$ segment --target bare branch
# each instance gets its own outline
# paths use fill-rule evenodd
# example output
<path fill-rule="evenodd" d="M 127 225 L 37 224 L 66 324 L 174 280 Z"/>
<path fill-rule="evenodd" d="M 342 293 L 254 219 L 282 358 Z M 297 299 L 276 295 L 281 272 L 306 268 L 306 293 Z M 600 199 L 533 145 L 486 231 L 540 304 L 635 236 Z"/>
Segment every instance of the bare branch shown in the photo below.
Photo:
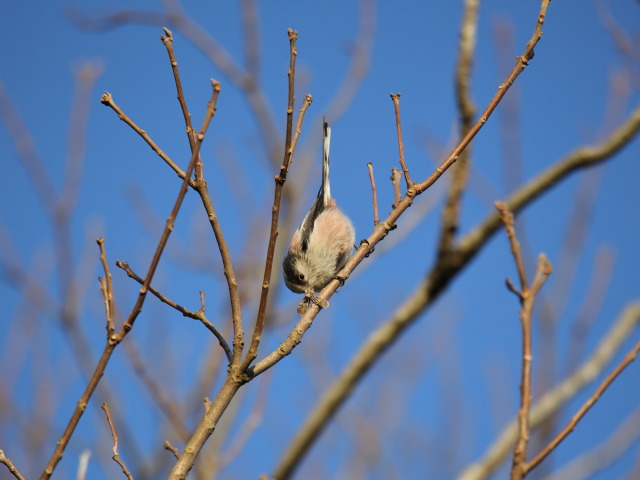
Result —
<path fill-rule="evenodd" d="M 377 192 L 375 182 L 372 162 L 368 162 L 367 164 L 372 191 L 373 213 L 373 218 L 374 226 L 378 224 L 380 220 L 379 217 L 377 196 Z"/>
<path fill-rule="evenodd" d="M 19 113 L 11 101 L 1 81 L 0 83 L 0 119 L 9 133 L 10 138 L 13 142 L 16 153 L 27 173 L 27 178 L 32 182 L 34 190 L 43 208 L 50 218 L 54 218 L 58 198 L 55 187 L 46 172 L 45 163 L 36 149 L 35 143 Z"/>
<path fill-rule="evenodd" d="M 619 425 L 613 433 L 594 448 L 582 454 L 564 466 L 554 471 L 552 475 L 544 478 L 544 480 L 551 480 L 560 478 L 564 480 L 585 480 L 592 477 L 596 474 L 605 470 L 626 453 L 640 437 L 640 408 L 636 407 L 632 413 L 619 422 Z M 631 476 L 625 478 L 635 478 Z"/>
<path fill-rule="evenodd" d="M 6 457 L 3 450 L 0 450 L 0 463 L 4 464 L 7 467 L 9 471 L 16 479 L 21 480 L 25 480 L 25 478 L 18 470 L 9 458 Z"/>
<path fill-rule="evenodd" d="M 230 363 L 232 358 L 232 351 L 222 333 L 209 321 L 204 312 L 203 308 L 196 312 L 193 312 L 178 304 L 163 295 L 154 288 L 149 285 L 149 291 L 161 301 L 178 311 L 184 316 L 190 318 L 200 321 L 216 338 L 227 356 L 228 363 Z M 137 281 L 138 283 L 143 284 L 144 280 L 135 273 L 130 267 L 127 262 L 116 261 L 116 265 L 125 271 L 129 277 Z M 202 295 L 201 297 L 201 303 L 205 302 Z"/>
<path fill-rule="evenodd" d="M 121 459 L 118 452 L 118 438 L 113 424 L 111 418 L 109 408 L 106 402 L 102 404 L 102 409 L 104 410 L 110 429 L 113 440 L 113 454 L 112 459 L 121 467 L 122 471 L 126 476 L 130 480 L 134 480 L 131 474 L 124 463 Z"/>
<path fill-rule="evenodd" d="M 120 331 L 110 336 L 105 346 L 99 361 L 61 437 L 56 444 L 53 454 L 41 475 L 39 480 L 48 480 L 62 457 L 70 439 L 87 405 L 103 375 L 107 365 L 115 348 L 124 338 L 131 329 L 143 306 L 149 286 L 152 280 L 169 237 L 173 228 L 174 223 L 189 185 L 189 180 L 194 168 L 195 162 L 210 122 L 215 112 L 215 107 L 220 88 L 219 83 L 212 81 L 213 87 L 212 97 L 209 102 L 201 130 L 197 137 L 198 141 L 190 160 L 188 168 L 173 208 L 159 242 L 135 304 Z"/>
<path fill-rule="evenodd" d="M 509 210 L 507 206 L 502 202 L 495 202 L 495 205 L 500 214 L 500 219 L 504 225 L 509 240 L 511 251 L 515 261 L 520 282 L 521 291 L 520 296 L 525 296 L 524 292 L 529 290 L 520 245 L 516 237 L 513 214 Z"/>
<path fill-rule="evenodd" d="M 115 314 L 113 302 L 113 297 L 112 276 L 109 268 L 104 245 L 104 238 L 100 237 L 97 241 L 100 251 L 100 258 L 103 268 L 105 274 L 105 278 L 100 278 L 101 290 L 102 291 L 105 304 L 107 327 L 107 339 L 113 335 L 115 330 L 114 325 L 114 314 Z"/>
<path fill-rule="evenodd" d="M 257 351 L 263 330 L 267 307 L 268 295 L 270 287 L 276 241 L 278 234 L 278 228 L 282 191 L 301 130 L 301 126 L 306 112 L 312 101 L 311 95 L 306 96 L 298 116 L 295 133 L 293 131 L 293 116 L 294 100 L 295 70 L 297 53 L 296 42 L 299 34 L 292 29 L 288 29 L 288 35 L 290 46 L 290 57 L 288 73 L 288 99 L 286 113 L 286 131 L 284 157 L 279 173 L 275 178 L 274 198 L 272 208 L 270 231 L 265 263 L 262 286 L 257 317 L 248 352 L 242 364 L 242 372 L 246 371 L 257 356 Z"/>
<path fill-rule="evenodd" d="M 530 424 L 532 430 L 536 428 L 561 409 L 578 393 L 594 380 L 611 361 L 620 348 L 624 341 L 628 339 L 640 322 L 640 302 L 634 302 L 626 307 L 607 333 L 602 339 L 593 353 L 583 364 L 556 386 L 541 396 L 531 407 Z M 502 431 L 480 460 L 467 467 L 458 478 L 458 480 L 483 480 L 496 470 L 510 450 L 517 439 L 518 431 L 517 420 L 512 420 Z"/>
<path fill-rule="evenodd" d="M 582 406 L 570 420 L 566 426 L 560 431 L 542 451 L 526 464 L 526 472 L 530 471 L 541 463 L 569 434 L 573 431 L 575 427 L 613 382 L 622 372 L 626 368 L 635 360 L 640 350 L 640 341 L 638 341 L 632 349 L 628 352 L 624 358 L 608 376 L 603 381 L 592 395 Z"/>
<path fill-rule="evenodd" d="M 392 100 L 394 104 L 394 107 L 396 122 L 397 137 L 399 154 L 399 162 L 401 166 L 407 186 L 408 191 L 412 189 L 413 183 L 410 177 L 409 171 L 406 164 L 404 152 L 404 146 L 403 142 L 402 133 L 400 111 L 400 93 L 394 94 L 390 94 Z"/>
<path fill-rule="evenodd" d="M 387 321 L 367 338 L 339 377 L 319 400 L 313 411 L 291 444 L 292 448 L 282 457 L 276 472 L 283 472 L 285 479 L 300 461 L 318 435 L 362 377 L 379 357 L 398 337 L 408 327 L 431 305 L 448 284 L 488 241 L 500 226 L 498 213 L 491 215 L 478 227 L 465 236 L 455 250 L 447 259 L 448 264 L 434 267 L 426 279 L 418 285 L 413 292 Z M 525 185 L 505 202 L 513 213 L 519 211 L 575 171 L 591 166 L 610 158 L 630 141 L 640 129 L 640 107 L 638 107 L 623 125 L 616 130 L 607 140 L 594 147 L 580 148 Z M 380 231 L 368 238 L 370 244 L 362 246 L 344 269 L 349 268 L 369 251 L 389 230 L 390 220 L 397 218 L 396 212 L 379 226 Z M 407 202 L 401 207 L 409 208 Z M 337 287 L 337 283 L 328 287 Z"/>
<path fill-rule="evenodd" d="M 160 38 L 167 51 L 172 69 L 177 93 L 177 98 L 180 105 L 186 127 L 186 131 L 191 148 L 194 148 L 196 139 L 195 137 L 197 133 L 192 126 L 191 115 L 187 107 L 179 71 L 178 66 L 173 47 L 173 36 L 171 31 L 167 28 L 162 28 L 166 36 L 162 35 Z"/>
<path fill-rule="evenodd" d="M 394 191 L 394 201 L 392 205 L 392 210 L 395 210 L 398 206 L 400 202 L 401 198 L 400 179 L 402 175 L 396 168 L 392 168 L 392 171 L 390 179 L 392 183 Z"/>
<path fill-rule="evenodd" d="M 514 448 L 511 473 L 512 480 L 522 480 L 526 474 L 526 458 L 530 432 L 530 415 L 532 395 L 531 378 L 532 348 L 531 325 L 533 308 L 537 294 L 551 272 L 551 266 L 543 253 L 539 257 L 536 272 L 531 288 L 529 288 L 520 246 L 516 235 L 513 215 L 504 203 L 496 201 L 495 205 L 505 228 L 509 241 L 511 250 L 520 278 L 521 290 L 517 291 L 510 281 L 507 281 L 507 288 L 515 292 L 521 303 L 520 319 L 522 331 L 522 362 L 520 392 L 520 406 L 518 414 L 518 439 Z"/>
<path fill-rule="evenodd" d="M 164 446 L 163 444 L 164 449 L 170 451 L 174 455 L 176 459 L 179 459 L 179 452 L 177 448 L 172 445 L 169 441 L 165 441 Z"/>
<path fill-rule="evenodd" d="M 463 255 L 457 256 L 454 263 L 448 261 L 454 256 L 447 258 L 447 264 L 441 268 L 435 267 L 425 282 L 420 285 L 415 295 L 404 304 L 389 322 L 368 337 L 355 357 L 321 399 L 307 422 L 293 441 L 276 468 L 274 476 L 280 480 L 288 479 L 318 435 L 337 410 L 357 382 L 371 366 L 382 351 L 394 342 L 397 337 L 443 289 L 469 258 Z M 393 229 L 396 221 L 413 202 L 413 196 L 420 194 L 432 185 L 457 159 L 487 120 L 517 77 L 525 68 L 533 55 L 533 49 L 541 37 L 541 29 L 550 0 L 542 0 L 539 14 L 534 32 L 523 53 L 518 59 L 511 73 L 500 87 L 480 118 L 450 154 L 428 178 L 419 184 L 413 184 L 415 191 L 410 195 L 406 195 L 395 207 L 387 219 L 378 224 L 371 235 L 363 242 L 338 275 L 344 280 L 370 252 L 373 247 Z M 313 304 L 278 350 L 256 364 L 254 374 L 265 370 L 285 356 L 299 343 L 300 335 L 309 326 L 312 319 L 307 317 L 317 314 L 318 308 Z M 328 300 L 338 287 L 340 282 L 336 279 L 331 281 L 317 297 Z"/>
<path fill-rule="evenodd" d="M 101 103 L 106 106 L 110 107 L 118 116 L 120 120 L 121 120 L 131 127 L 150 147 L 162 159 L 175 171 L 179 178 L 185 179 L 185 173 L 178 165 L 174 163 L 172 159 L 151 139 L 149 135 L 127 116 L 122 110 L 114 101 L 112 96 L 109 92 L 105 92 L 101 98 Z M 193 179 L 189 179 L 189 183 L 192 187 L 196 185 Z"/>

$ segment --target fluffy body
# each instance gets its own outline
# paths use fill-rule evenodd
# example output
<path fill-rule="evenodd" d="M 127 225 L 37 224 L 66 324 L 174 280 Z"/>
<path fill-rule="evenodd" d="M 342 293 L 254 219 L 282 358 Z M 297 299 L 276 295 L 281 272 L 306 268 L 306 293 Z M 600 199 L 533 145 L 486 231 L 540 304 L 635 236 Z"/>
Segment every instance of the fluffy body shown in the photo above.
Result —
<path fill-rule="evenodd" d="M 283 265 L 284 269 L 285 282 L 288 288 L 294 292 L 308 294 L 322 290 L 329 282 L 344 266 L 351 254 L 355 240 L 355 231 L 349 219 L 336 205 L 335 201 L 331 199 L 330 203 L 320 212 L 311 226 L 311 232 L 305 232 L 305 221 L 294 234 L 289 251 Z M 308 241 L 305 247 L 301 239 L 308 233 Z"/>
<path fill-rule="evenodd" d="M 329 282 L 344 266 L 351 254 L 355 240 L 355 231 L 350 220 L 338 207 L 330 192 L 329 173 L 329 153 L 330 131 L 325 121 L 323 128 L 323 172 L 321 188 L 314 203 L 293 236 L 288 253 L 283 262 L 284 277 L 287 287 L 294 292 L 310 295 L 323 289 Z"/>

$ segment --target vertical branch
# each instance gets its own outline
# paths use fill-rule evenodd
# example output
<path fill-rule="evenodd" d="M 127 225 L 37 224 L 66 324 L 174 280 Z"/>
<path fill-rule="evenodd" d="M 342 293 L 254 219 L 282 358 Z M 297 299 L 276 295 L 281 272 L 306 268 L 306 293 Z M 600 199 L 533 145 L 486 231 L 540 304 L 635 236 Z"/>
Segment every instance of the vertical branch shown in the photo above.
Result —
<path fill-rule="evenodd" d="M 390 95 L 394 104 L 398 144 L 399 154 L 399 161 L 404 175 L 408 190 L 412 189 L 413 185 L 405 160 L 402 132 L 399 100 L 400 102 L 400 93 L 394 94 L 390 94 Z"/>
<path fill-rule="evenodd" d="M 278 226 L 282 191 L 293 156 L 294 151 L 301 129 L 301 125 L 305 114 L 312 100 L 311 95 L 306 96 L 297 121 L 295 135 L 293 133 L 294 90 L 295 82 L 295 71 L 297 52 L 296 44 L 298 32 L 288 28 L 288 36 L 290 44 L 290 60 L 288 72 L 288 100 L 286 114 L 286 130 L 284 156 L 279 174 L 275 178 L 275 186 L 269 239 L 266 256 L 262 287 L 256 321 L 249 349 L 242 365 L 242 371 L 246 370 L 257 355 L 257 351 L 263 330 L 272 273 L 274 253 L 278 234 Z"/>
<path fill-rule="evenodd" d="M 380 220 L 379 219 L 378 205 L 377 198 L 377 192 L 375 182 L 372 162 L 368 162 L 367 164 L 372 191 L 373 215 L 374 226 L 378 224 Z"/>
<path fill-rule="evenodd" d="M 112 447 L 113 454 L 112 458 L 121 468 L 123 473 L 127 476 L 128 480 L 134 480 L 131 474 L 128 470 L 126 466 L 119 456 L 118 447 L 118 438 L 110 415 L 110 411 L 107 403 L 106 402 L 102 404 L 102 409 L 104 410 L 108 424 L 110 428 L 111 433 L 113 440 L 113 449 Z"/>
<path fill-rule="evenodd" d="M 396 168 L 392 168 L 392 171 L 390 179 L 392 183 L 394 191 L 394 201 L 392 205 L 392 210 L 395 210 L 398 206 L 400 202 L 401 198 L 400 179 L 402 175 Z"/>
<path fill-rule="evenodd" d="M 514 220 L 513 215 L 505 204 L 497 201 L 495 205 L 498 210 L 500 215 L 500 219 L 504 225 L 509 240 L 511 252 L 515 260 L 521 288 L 522 292 L 528 290 L 528 286 L 526 276 L 524 264 L 521 251 L 520 244 L 517 239 L 515 232 Z"/>
<path fill-rule="evenodd" d="M 512 254 L 515 260 L 520 280 L 521 288 L 519 292 L 509 281 L 507 284 L 510 290 L 514 292 L 519 298 L 522 306 L 520 313 L 520 318 L 522 330 L 522 368 L 520 389 L 521 393 L 521 402 L 518 414 L 518 439 L 514 448 L 511 475 L 511 480 L 522 480 L 526 474 L 526 457 L 530 427 L 529 423 L 532 397 L 531 392 L 531 372 L 532 354 L 531 319 L 536 295 L 542 287 L 551 271 L 551 266 L 543 253 L 539 258 L 534 279 L 530 288 L 528 287 L 520 245 L 516 238 L 513 215 L 504 203 L 496 202 L 496 207 L 504 224 L 509 240 Z"/>
<path fill-rule="evenodd" d="M 249 351 L 243 363 L 242 370 L 246 370 L 257 355 L 257 349 L 260 341 L 265 319 L 267 302 L 275 247 L 275 242 L 278 234 L 277 229 L 280 202 L 282 187 L 286 178 L 286 169 L 281 169 L 280 176 L 276 178 L 276 192 L 274 196 L 274 202 L 272 210 L 272 227 L 268 249 L 259 307 L 258 315 Z M 299 114 L 295 133 L 288 151 L 287 169 L 290 164 L 295 147 L 301 131 L 301 126 L 306 112 L 311 103 L 312 99 L 311 95 L 307 95 Z"/>
<path fill-rule="evenodd" d="M 100 251 L 100 259 L 104 270 L 105 276 L 104 278 L 100 278 L 101 290 L 103 294 L 105 304 L 105 308 L 107 327 L 107 340 L 113 335 L 115 330 L 114 323 L 113 289 L 112 286 L 112 276 L 109 268 L 104 245 L 104 238 L 102 237 L 97 240 Z"/>
<path fill-rule="evenodd" d="M 203 166 L 199 151 L 196 156 L 195 171 L 195 182 L 190 183 L 198 193 L 205 209 L 218 246 L 229 293 L 231 311 L 234 333 L 232 363 L 240 363 L 244 341 L 240 301 L 238 286 L 231 259 L 231 255 L 209 193 L 207 185 L 203 175 Z M 198 142 L 196 132 L 191 123 L 191 118 L 182 87 L 178 65 L 174 52 L 172 32 L 164 27 L 165 36 L 161 36 L 161 40 L 166 47 L 175 81 L 177 96 L 184 119 L 188 139 L 192 155 L 195 150 Z"/>
<path fill-rule="evenodd" d="M 193 150 L 196 138 L 196 132 L 193 128 L 191 118 L 191 114 L 189 113 L 183 91 L 177 62 L 173 48 L 173 39 L 172 32 L 167 28 L 162 28 L 166 36 L 161 35 L 160 38 L 167 51 L 172 69 L 177 92 L 177 98 L 179 102 L 183 116 L 190 145 Z"/>

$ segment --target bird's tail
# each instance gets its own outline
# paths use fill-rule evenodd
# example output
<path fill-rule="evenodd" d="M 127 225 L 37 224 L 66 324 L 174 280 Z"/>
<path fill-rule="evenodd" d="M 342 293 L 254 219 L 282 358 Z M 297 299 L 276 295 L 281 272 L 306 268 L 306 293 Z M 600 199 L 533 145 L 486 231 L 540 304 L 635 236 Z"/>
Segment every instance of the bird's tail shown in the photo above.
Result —
<path fill-rule="evenodd" d="M 331 197 L 329 175 L 329 158 L 330 142 L 331 130 L 325 120 L 323 123 L 323 138 L 322 169 L 322 181 L 320 193 L 322 196 L 324 205 L 327 205 Z"/>

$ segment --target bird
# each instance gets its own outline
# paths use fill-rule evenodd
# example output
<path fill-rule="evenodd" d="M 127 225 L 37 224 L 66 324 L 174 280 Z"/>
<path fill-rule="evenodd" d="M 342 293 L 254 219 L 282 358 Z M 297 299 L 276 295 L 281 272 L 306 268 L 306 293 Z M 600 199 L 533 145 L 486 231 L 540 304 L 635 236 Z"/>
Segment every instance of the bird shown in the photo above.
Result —
<path fill-rule="evenodd" d="M 343 285 L 345 280 L 336 275 L 344 266 L 350 257 L 354 248 L 355 230 L 350 219 L 338 206 L 331 194 L 329 174 L 329 157 L 331 130 L 327 122 L 323 120 L 322 178 L 320 189 L 312 206 L 293 235 L 287 254 L 283 262 L 283 273 L 286 286 L 295 293 L 304 293 L 305 297 L 298 308 L 299 313 L 305 311 L 310 301 L 324 308 L 329 305 L 326 301 L 313 296 L 313 292 L 319 292 L 333 279 L 337 278 Z"/>

